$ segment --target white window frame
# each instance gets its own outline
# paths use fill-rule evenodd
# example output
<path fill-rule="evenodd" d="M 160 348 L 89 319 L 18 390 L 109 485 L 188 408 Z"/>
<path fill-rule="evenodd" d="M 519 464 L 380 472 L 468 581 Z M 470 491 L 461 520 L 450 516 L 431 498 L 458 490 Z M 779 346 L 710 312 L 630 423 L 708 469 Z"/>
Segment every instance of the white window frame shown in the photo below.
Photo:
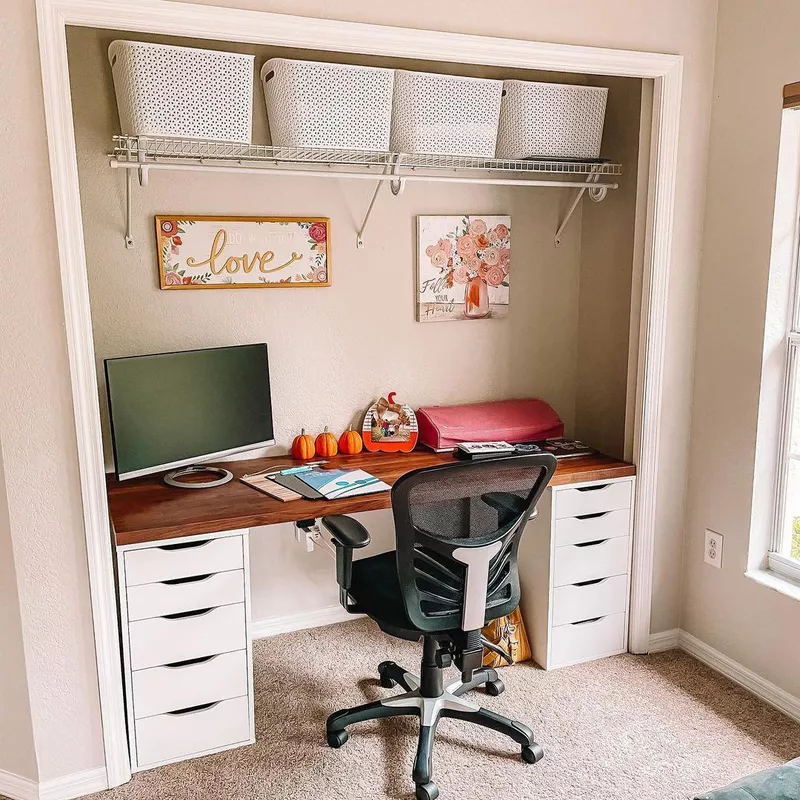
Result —
<path fill-rule="evenodd" d="M 792 533 L 786 525 L 789 467 L 792 460 L 800 460 L 800 453 L 791 454 L 792 413 L 795 403 L 795 393 L 800 361 L 800 273 L 800 196 L 798 196 L 794 239 L 792 247 L 792 263 L 789 299 L 789 312 L 786 316 L 784 381 L 781 410 L 780 440 L 776 473 L 776 498 L 770 549 L 767 555 L 769 569 L 800 584 L 800 560 L 790 557 Z M 784 111 L 784 117 L 788 114 L 797 115 L 800 111 Z"/>

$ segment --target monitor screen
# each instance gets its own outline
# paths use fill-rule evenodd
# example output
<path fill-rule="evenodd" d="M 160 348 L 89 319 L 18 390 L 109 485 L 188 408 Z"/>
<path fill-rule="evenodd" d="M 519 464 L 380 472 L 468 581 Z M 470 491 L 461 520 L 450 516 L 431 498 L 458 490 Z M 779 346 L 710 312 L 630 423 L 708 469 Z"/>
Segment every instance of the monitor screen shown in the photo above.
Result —
<path fill-rule="evenodd" d="M 104 360 L 116 473 L 119 479 L 130 478 L 274 443 L 267 347 L 264 343 L 248 345 L 109 359 Z"/>

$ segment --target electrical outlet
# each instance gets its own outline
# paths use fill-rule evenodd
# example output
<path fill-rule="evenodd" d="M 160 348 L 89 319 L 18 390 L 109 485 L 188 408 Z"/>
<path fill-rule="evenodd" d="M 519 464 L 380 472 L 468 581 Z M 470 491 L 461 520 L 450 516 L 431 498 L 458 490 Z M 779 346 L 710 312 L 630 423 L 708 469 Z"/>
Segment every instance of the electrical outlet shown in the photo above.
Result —
<path fill-rule="evenodd" d="M 709 529 L 705 530 L 705 547 L 704 558 L 705 562 L 716 568 L 721 569 L 722 565 L 724 536 Z"/>

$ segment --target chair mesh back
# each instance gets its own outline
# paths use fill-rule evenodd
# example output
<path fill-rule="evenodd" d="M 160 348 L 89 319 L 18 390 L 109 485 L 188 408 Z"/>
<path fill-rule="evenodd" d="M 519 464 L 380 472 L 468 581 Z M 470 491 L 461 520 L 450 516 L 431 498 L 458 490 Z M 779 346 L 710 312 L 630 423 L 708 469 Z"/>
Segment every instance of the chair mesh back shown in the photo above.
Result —
<path fill-rule="evenodd" d="M 520 602 L 516 555 L 522 530 L 553 470 L 555 461 L 549 456 L 526 456 L 516 458 L 448 465 L 414 473 L 394 485 L 393 496 L 399 572 L 406 610 L 411 620 L 423 630 L 444 630 L 460 626 L 464 598 L 466 565 L 451 555 L 457 548 L 486 546 L 500 541 L 499 550 L 490 562 L 486 607 L 488 620 L 510 612 Z"/>
<path fill-rule="evenodd" d="M 479 466 L 485 468 L 459 474 L 433 473 L 430 479 L 411 488 L 407 497 L 412 525 L 432 538 L 447 541 L 459 539 L 473 540 L 472 545 L 482 540 L 493 541 L 500 528 L 505 524 L 497 509 L 482 499 L 488 494 L 500 493 L 519 503 L 520 511 L 528 506 L 543 471 L 542 466 L 524 467 L 509 466 L 501 461 Z"/>

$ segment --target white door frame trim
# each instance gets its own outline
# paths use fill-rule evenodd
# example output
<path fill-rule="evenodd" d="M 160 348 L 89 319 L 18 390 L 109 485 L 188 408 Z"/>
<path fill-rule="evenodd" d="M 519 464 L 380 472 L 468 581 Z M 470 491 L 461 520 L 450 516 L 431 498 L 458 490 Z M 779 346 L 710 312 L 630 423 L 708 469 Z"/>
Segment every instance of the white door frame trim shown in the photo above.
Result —
<path fill-rule="evenodd" d="M 545 43 L 344 22 L 157 0 L 37 0 L 39 43 L 52 183 L 80 470 L 107 777 L 109 788 L 130 779 L 116 609 L 93 343 L 66 46 L 66 25 L 73 25 L 282 46 L 511 67 L 653 79 L 655 83 L 651 164 L 649 176 L 644 286 L 634 450 L 638 468 L 629 649 L 644 654 L 649 648 L 653 553 L 655 530 L 663 372 L 683 60 L 681 56 Z"/>

